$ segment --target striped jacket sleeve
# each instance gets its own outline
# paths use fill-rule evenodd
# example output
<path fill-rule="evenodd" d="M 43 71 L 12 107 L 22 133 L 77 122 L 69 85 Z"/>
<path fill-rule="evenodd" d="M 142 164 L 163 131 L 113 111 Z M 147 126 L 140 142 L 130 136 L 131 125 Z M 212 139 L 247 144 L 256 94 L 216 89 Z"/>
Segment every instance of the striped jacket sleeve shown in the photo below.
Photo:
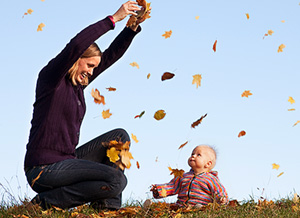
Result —
<path fill-rule="evenodd" d="M 213 171 L 207 174 L 207 182 L 209 189 L 210 189 L 213 196 L 212 197 L 219 203 L 224 204 L 228 204 L 229 201 L 227 191 L 226 191 L 224 186 L 221 183 L 217 175 L 217 172 Z"/>
<path fill-rule="evenodd" d="M 169 196 L 175 195 L 179 193 L 181 181 L 181 179 L 180 177 L 176 177 L 169 182 L 170 183 L 161 184 L 157 184 L 155 185 L 157 188 L 159 196 L 156 198 L 163 198 Z"/>

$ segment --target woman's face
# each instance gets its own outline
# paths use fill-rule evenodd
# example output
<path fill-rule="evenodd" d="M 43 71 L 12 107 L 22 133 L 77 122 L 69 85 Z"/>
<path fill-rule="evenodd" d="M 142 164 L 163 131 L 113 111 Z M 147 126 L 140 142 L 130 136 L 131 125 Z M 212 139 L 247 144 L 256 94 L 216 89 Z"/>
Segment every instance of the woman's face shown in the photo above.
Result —
<path fill-rule="evenodd" d="M 78 62 L 78 68 L 75 77 L 76 82 L 83 84 L 86 79 L 86 77 L 90 77 L 94 74 L 93 73 L 94 68 L 98 66 L 101 60 L 101 57 L 99 56 L 93 56 L 95 57 L 84 58 L 80 58 Z"/>

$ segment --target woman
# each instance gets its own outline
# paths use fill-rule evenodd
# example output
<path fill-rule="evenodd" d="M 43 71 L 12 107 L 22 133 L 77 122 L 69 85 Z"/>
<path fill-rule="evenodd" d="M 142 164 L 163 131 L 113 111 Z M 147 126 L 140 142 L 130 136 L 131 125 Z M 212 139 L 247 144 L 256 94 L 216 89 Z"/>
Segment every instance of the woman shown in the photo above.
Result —
<path fill-rule="evenodd" d="M 114 27 L 115 23 L 121 21 L 128 15 L 136 15 L 136 11 L 140 10 L 135 1 L 128 1 L 122 5 L 116 13 L 87 27 L 74 37 L 58 55 L 53 59 L 40 71 L 37 82 L 32 124 L 25 159 L 25 174 L 32 189 L 38 193 L 31 202 L 39 204 L 45 209 L 52 205 L 62 208 L 69 208 L 90 202 L 100 208 L 119 209 L 121 205 L 121 194 L 127 183 L 124 173 L 106 158 L 106 149 L 101 143 L 113 140 L 125 142 L 131 140 L 124 129 L 116 129 L 106 133 L 75 149 L 78 143 L 80 127 L 86 110 L 83 92 L 84 88 L 100 74 L 120 58 L 126 51 L 134 37 L 142 28 L 138 25 L 144 20 L 138 20 L 137 24 L 123 30 L 102 54 L 100 50 L 94 41 Z"/>

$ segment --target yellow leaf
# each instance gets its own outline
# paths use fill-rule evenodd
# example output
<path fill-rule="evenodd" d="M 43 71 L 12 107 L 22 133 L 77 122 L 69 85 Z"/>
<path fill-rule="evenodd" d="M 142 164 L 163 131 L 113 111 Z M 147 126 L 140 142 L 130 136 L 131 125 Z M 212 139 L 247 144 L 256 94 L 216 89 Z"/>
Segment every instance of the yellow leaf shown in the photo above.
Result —
<path fill-rule="evenodd" d="M 272 35 L 274 32 L 275 31 L 269 30 L 268 31 L 268 35 Z"/>
<path fill-rule="evenodd" d="M 41 0 L 43 2 L 46 0 Z"/>
<path fill-rule="evenodd" d="M 137 138 L 134 134 L 131 134 L 132 139 L 137 143 L 139 142 Z"/>
<path fill-rule="evenodd" d="M 179 177 L 183 177 L 184 171 L 185 170 L 179 169 L 181 170 L 177 169 L 173 169 L 170 167 L 167 168 L 171 171 L 170 175 L 174 175 L 174 178 Z"/>
<path fill-rule="evenodd" d="M 147 79 L 149 79 L 151 75 L 150 72 L 149 74 L 148 72 Z"/>
<path fill-rule="evenodd" d="M 172 30 L 168 31 L 164 31 L 166 32 L 161 36 L 165 37 L 165 39 L 167 38 L 171 38 L 170 37 L 172 33 Z"/>
<path fill-rule="evenodd" d="M 113 147 L 109 149 L 107 149 L 107 157 L 109 157 L 110 161 L 114 163 L 120 159 L 119 155 L 120 153 L 121 152 L 115 149 L 117 148 Z"/>
<path fill-rule="evenodd" d="M 291 104 L 295 103 L 295 101 L 290 95 L 288 100 Z"/>
<path fill-rule="evenodd" d="M 196 16 L 195 19 L 198 20 L 199 18 L 199 16 Z"/>
<path fill-rule="evenodd" d="M 285 173 L 283 172 L 282 172 L 278 175 L 276 176 L 279 177 Z"/>
<path fill-rule="evenodd" d="M 91 94 L 94 99 L 94 102 L 97 104 L 101 104 L 101 102 L 104 106 L 105 104 L 105 100 L 104 96 L 100 95 L 100 93 L 98 89 L 92 89 Z"/>
<path fill-rule="evenodd" d="M 103 110 L 102 115 L 103 119 L 106 119 L 108 118 L 113 114 L 109 112 L 110 109 L 106 110 Z"/>
<path fill-rule="evenodd" d="M 161 191 L 161 196 L 163 197 L 167 197 L 167 192 L 163 187 Z"/>
<path fill-rule="evenodd" d="M 249 13 L 246 13 L 247 20 L 248 19 L 250 18 Z"/>
<path fill-rule="evenodd" d="M 295 108 L 290 108 L 292 109 L 288 109 L 288 111 L 295 111 Z"/>
<path fill-rule="evenodd" d="M 201 74 L 195 74 L 197 75 L 193 75 L 193 79 L 192 84 L 196 84 L 196 88 L 198 88 L 198 86 L 201 86 L 201 82 L 202 78 Z"/>
<path fill-rule="evenodd" d="M 293 127 L 297 125 L 299 122 L 300 124 L 300 120 L 298 120 L 293 126 Z"/>
<path fill-rule="evenodd" d="M 249 91 L 251 90 L 245 90 L 241 95 L 241 97 L 246 97 L 249 98 L 247 97 L 253 94 Z"/>
<path fill-rule="evenodd" d="M 127 169 L 129 169 L 131 166 L 130 160 L 134 158 L 133 157 L 131 153 L 127 150 L 122 150 L 120 153 L 121 158 L 121 162 L 124 164 Z"/>
<path fill-rule="evenodd" d="M 30 14 L 34 11 L 32 9 L 28 9 L 27 12 L 29 14 Z"/>
<path fill-rule="evenodd" d="M 129 64 L 133 67 L 137 67 L 138 70 L 139 68 L 139 64 L 138 66 L 137 62 L 133 62 Z"/>
<path fill-rule="evenodd" d="M 283 23 L 285 23 L 285 20 L 280 21 Z"/>
<path fill-rule="evenodd" d="M 274 169 L 278 170 L 280 166 L 281 165 L 279 165 L 275 163 L 272 164 L 272 169 Z"/>
<path fill-rule="evenodd" d="M 43 29 L 41 28 L 45 27 L 45 24 L 44 23 L 40 23 L 38 26 L 37 31 L 42 31 Z"/>
<path fill-rule="evenodd" d="M 164 110 L 159 110 L 155 112 L 154 117 L 156 120 L 160 120 L 164 118 L 166 114 Z"/>
<path fill-rule="evenodd" d="M 283 44 L 281 44 L 278 49 L 278 53 L 281 52 L 283 52 L 283 48 L 287 47 Z"/>

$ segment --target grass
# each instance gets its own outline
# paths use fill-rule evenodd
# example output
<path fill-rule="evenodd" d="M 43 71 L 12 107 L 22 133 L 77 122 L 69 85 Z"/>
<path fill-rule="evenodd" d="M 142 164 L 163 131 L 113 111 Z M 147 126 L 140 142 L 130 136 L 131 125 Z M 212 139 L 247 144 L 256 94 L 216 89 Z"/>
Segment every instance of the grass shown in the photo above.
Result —
<path fill-rule="evenodd" d="M 123 206 L 123 208 L 118 211 L 95 210 L 88 205 L 85 205 L 68 210 L 62 210 L 58 208 L 54 208 L 44 211 L 37 205 L 26 207 L 28 200 L 25 200 L 19 204 L 12 205 L 2 203 L 0 206 L 0 217 L 11 217 L 15 218 L 19 217 L 24 218 L 42 217 L 49 218 L 65 218 L 69 217 L 80 218 L 116 217 L 144 217 L 142 218 L 151 217 L 172 217 L 176 218 L 183 217 L 205 217 L 209 218 L 222 217 L 277 217 L 282 217 L 286 218 L 291 217 L 300 217 L 300 200 L 282 199 L 275 201 L 260 200 L 256 202 L 252 200 L 242 202 L 232 201 L 226 206 L 220 206 L 217 204 L 211 204 L 200 209 L 186 208 L 178 208 L 176 205 L 163 202 L 156 202 L 147 208 L 143 208 L 141 202 L 133 202 Z"/>

